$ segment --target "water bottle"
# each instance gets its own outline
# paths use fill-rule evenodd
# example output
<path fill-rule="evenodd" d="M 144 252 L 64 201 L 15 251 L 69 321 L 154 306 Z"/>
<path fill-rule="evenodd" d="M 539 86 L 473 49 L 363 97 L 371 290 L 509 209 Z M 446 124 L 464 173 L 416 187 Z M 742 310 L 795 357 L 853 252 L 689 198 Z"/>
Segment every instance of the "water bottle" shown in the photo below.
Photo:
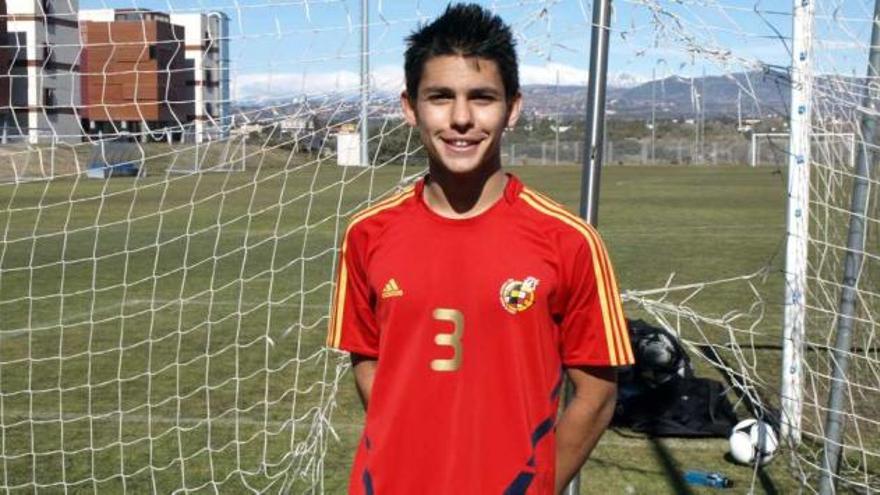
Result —
<path fill-rule="evenodd" d="M 704 486 L 718 488 L 729 488 L 733 486 L 733 482 L 721 473 L 690 470 L 686 472 L 684 477 L 686 482 L 691 485 Z"/>

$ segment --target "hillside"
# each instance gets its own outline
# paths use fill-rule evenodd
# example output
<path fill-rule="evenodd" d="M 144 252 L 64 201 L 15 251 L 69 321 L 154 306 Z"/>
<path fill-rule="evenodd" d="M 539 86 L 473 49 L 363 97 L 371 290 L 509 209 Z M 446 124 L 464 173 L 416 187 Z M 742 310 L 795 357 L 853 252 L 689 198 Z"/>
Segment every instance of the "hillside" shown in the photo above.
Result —
<path fill-rule="evenodd" d="M 788 83 L 784 76 L 754 72 L 687 79 L 675 76 L 626 88 L 609 87 L 607 91 L 608 111 L 609 117 L 638 118 L 647 118 L 651 115 L 652 101 L 652 90 L 658 118 L 684 118 L 693 117 L 695 110 L 693 94 L 702 94 L 705 101 L 705 117 L 737 116 L 738 97 L 741 101 L 743 117 L 765 117 L 769 115 L 785 115 L 789 96 Z M 584 115 L 586 102 L 586 86 L 574 86 L 530 85 L 523 88 L 526 113 L 534 115 L 558 115 L 569 118 Z"/>

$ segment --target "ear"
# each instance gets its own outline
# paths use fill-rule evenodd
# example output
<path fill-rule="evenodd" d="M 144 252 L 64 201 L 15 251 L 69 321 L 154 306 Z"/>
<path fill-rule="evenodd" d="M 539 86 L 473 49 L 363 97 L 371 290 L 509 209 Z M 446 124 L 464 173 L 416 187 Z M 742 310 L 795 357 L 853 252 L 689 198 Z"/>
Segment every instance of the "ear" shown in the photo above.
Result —
<path fill-rule="evenodd" d="M 413 104 L 408 95 L 407 91 L 403 91 L 400 96 L 401 105 L 405 119 L 409 125 L 413 127 L 417 127 L 417 119 L 416 110 Z"/>
<path fill-rule="evenodd" d="M 509 106 L 507 121 L 507 128 L 514 128 L 520 116 L 522 108 L 522 102 L 523 100 L 521 92 L 517 92 L 510 103 Z"/>

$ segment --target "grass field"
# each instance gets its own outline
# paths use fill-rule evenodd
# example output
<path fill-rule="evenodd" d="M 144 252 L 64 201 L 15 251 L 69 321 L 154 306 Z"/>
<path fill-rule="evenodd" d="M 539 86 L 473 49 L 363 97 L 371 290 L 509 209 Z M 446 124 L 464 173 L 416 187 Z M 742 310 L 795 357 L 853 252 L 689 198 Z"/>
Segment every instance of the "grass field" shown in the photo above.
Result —
<path fill-rule="evenodd" d="M 327 165 L 294 166 L 272 157 L 246 172 L 92 181 L 73 179 L 0 186 L 0 453 L 0 484 L 12 493 L 33 492 L 35 485 L 48 491 L 167 492 L 176 489 L 231 493 L 289 488 L 296 494 L 313 487 L 343 494 L 362 416 L 350 376 L 338 377 L 345 359 L 322 351 L 335 243 L 345 216 L 394 186 L 409 170 L 388 166 L 373 174 Z M 760 287 L 768 305 L 755 342 L 777 344 L 780 340 L 781 260 L 785 191 L 782 174 L 766 168 L 611 167 L 604 170 L 599 221 L 624 290 L 660 287 L 674 271 L 676 283 L 698 282 L 746 274 L 770 265 L 769 277 Z M 758 493 L 790 492 L 796 488 L 781 460 L 758 474 L 725 461 L 726 440 L 657 441 L 610 431 L 583 472 L 583 493 L 702 493 L 680 482 L 685 469 L 717 470 L 729 475 L 741 488 L 754 482 Z M 577 210 L 580 171 L 574 167 L 514 168 L 527 183 Z M 710 315 L 747 307 L 754 297 L 746 291 L 723 288 L 699 300 L 699 309 Z M 760 374 L 775 387 L 780 356 L 770 349 L 760 354 Z M 333 426 L 322 471 L 308 461 L 327 439 L 322 423 L 329 419 Z M 720 378 L 710 366 L 700 365 L 700 375 Z M 335 405 L 327 402 L 339 382 Z M 645 315 L 631 306 L 631 316 Z"/>

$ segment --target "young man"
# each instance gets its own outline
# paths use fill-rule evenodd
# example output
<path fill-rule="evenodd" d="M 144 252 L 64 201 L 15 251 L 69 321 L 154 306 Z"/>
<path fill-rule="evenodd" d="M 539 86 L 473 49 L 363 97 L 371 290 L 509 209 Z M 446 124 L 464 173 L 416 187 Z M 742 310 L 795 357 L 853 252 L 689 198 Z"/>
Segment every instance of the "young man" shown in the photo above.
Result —
<path fill-rule="evenodd" d="M 367 410 L 365 430 L 354 461 L 349 490 L 354 494 L 551 494 L 560 492 L 584 462 L 610 420 L 615 403 L 616 383 L 614 367 L 633 363 L 614 273 L 600 238 L 590 226 L 501 170 L 500 143 L 504 129 L 515 125 L 522 107 L 514 45 L 510 30 L 500 19 L 476 5 L 453 5 L 444 14 L 409 37 L 405 63 L 406 91 L 400 96 L 407 122 L 418 129 L 429 158 L 429 174 L 412 187 L 353 216 L 344 237 L 328 345 L 351 352 L 357 386 Z M 572 379 L 576 393 L 557 423 L 559 397 L 564 372 Z"/>

